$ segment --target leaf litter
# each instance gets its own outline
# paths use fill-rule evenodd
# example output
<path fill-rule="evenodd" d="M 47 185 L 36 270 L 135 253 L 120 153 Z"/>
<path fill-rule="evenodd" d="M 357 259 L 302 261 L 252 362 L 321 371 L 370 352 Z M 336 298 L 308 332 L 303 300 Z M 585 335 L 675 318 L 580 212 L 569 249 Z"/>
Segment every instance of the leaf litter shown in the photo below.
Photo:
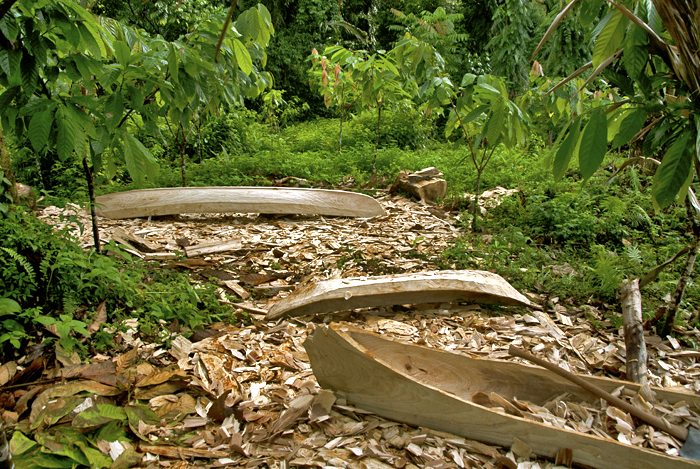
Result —
<path fill-rule="evenodd" d="M 221 300 L 230 304 L 232 313 L 249 320 L 239 325 L 213 324 L 188 339 L 176 330 L 169 337 L 169 345 L 144 343 L 138 336 L 136 319 L 127 320 L 129 327 L 112 356 L 96 355 L 87 363 L 75 363 L 67 357 L 51 363 L 47 357 L 27 357 L 0 366 L 0 396 L 5 421 L 15 426 L 10 445 L 19 467 L 252 467 L 435 468 L 502 467 L 541 468 L 570 463 L 570 455 L 561 450 L 555 462 L 538 459 L 516 434 L 511 448 L 496 447 L 434 430 L 394 422 L 350 405 L 342 395 L 318 387 L 302 343 L 313 329 L 331 321 L 343 321 L 388 337 L 475 357 L 513 360 L 506 351 L 513 344 L 573 372 L 625 378 L 624 331 L 613 328 L 594 306 L 566 307 L 560 301 L 524 291 L 539 307 L 507 307 L 496 313 L 474 305 L 456 303 L 393 306 L 266 322 L 263 316 L 270 306 L 298 286 L 324 279 L 437 270 L 440 254 L 461 232 L 454 217 L 435 216 L 436 209 L 398 196 L 380 198 L 388 215 L 371 219 L 215 214 L 127 220 L 100 220 L 103 240 L 116 236 L 131 254 L 160 261 L 163 267 L 188 269 L 194 282 L 213 278 L 221 287 Z M 478 393 L 471 399 L 494 410 L 677 455 L 679 442 L 601 401 L 596 405 L 572 401 L 564 394 L 542 405 L 515 399 L 510 401 L 494 393 Z M 676 341 L 647 335 L 650 385 L 700 392 L 700 353 L 685 349 Z M 682 402 L 671 407 L 648 392 L 632 393 L 623 388 L 616 394 L 679 425 L 700 425 L 698 409 Z M 41 216 L 53 225 L 71 224 L 84 248 L 91 246 L 89 232 L 80 233 L 77 221 L 89 225 L 87 213 L 69 205 L 73 218 L 65 218 L 66 210 L 48 206 Z M 103 304 L 90 332 L 108 326 Z M 675 331 L 693 340 L 700 339 L 700 330 L 677 327 Z M 197 256 L 182 258 L 183 244 Z M 150 253 L 140 251 L 136 245 L 149 247 Z M 594 327 L 591 318 L 607 328 Z"/>

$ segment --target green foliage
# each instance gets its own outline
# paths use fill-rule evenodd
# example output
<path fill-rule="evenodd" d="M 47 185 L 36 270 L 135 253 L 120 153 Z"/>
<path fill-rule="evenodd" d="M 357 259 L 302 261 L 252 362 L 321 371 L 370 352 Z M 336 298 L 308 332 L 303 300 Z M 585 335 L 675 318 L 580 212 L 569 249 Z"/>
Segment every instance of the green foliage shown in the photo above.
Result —
<path fill-rule="evenodd" d="M 641 140 L 645 157 L 664 157 L 656 174 L 652 196 L 655 206 L 660 209 L 670 206 L 679 195 L 684 199 L 693 180 L 700 150 L 696 144 L 699 119 L 693 102 L 697 93 L 697 67 L 687 61 L 684 55 L 677 56 L 668 42 L 668 36 L 679 42 L 685 40 L 672 22 L 667 25 L 670 29 L 665 36 L 658 33 L 664 30 L 654 3 L 636 1 L 626 4 L 602 4 L 596 0 L 584 0 L 578 19 L 583 27 L 587 27 L 595 21 L 602 9 L 601 18 L 591 35 L 593 47 L 591 66 L 596 72 L 575 91 L 581 98 L 587 96 L 585 88 L 597 74 L 602 73 L 615 88 L 609 90 L 612 99 L 600 99 L 600 94 L 590 101 L 595 110 L 586 112 L 590 118 L 583 131 L 578 134 L 583 109 L 569 116 L 554 150 L 554 171 L 557 178 L 561 177 L 573 153 L 577 148 L 582 177 L 587 180 L 600 166 L 609 141 L 615 149 L 631 142 L 634 137 Z M 552 27 L 560 27 L 565 23 L 559 16 Z M 639 132 L 646 125 L 645 132 Z M 562 138 L 568 131 L 568 138 Z M 607 132 L 607 140 L 602 137 Z"/>
<path fill-rule="evenodd" d="M 528 77 L 529 68 L 528 63 L 530 53 L 529 46 L 529 41 L 534 25 L 532 8 L 530 2 L 523 0 L 507 0 L 498 6 L 493 17 L 492 33 L 493 37 L 486 46 L 491 53 L 490 60 L 492 72 L 496 75 L 503 77 L 509 82 L 511 87 L 516 91 L 523 89 L 529 82 Z"/>
<path fill-rule="evenodd" d="M 224 307 L 219 303 L 215 285 L 205 284 L 195 291 L 186 275 L 169 272 L 152 276 L 149 284 L 142 281 L 150 275 L 146 265 L 134 260 L 111 243 L 105 250 L 125 260 L 82 251 L 78 245 L 70 240 L 67 232 L 53 234 L 51 226 L 20 210 L 12 210 L 0 226 L 0 342 L 0 353 L 5 357 L 12 356 L 15 350 L 31 341 L 50 340 L 44 329 L 47 325 L 53 328 L 62 347 L 69 351 L 79 346 L 76 333 L 88 337 L 87 325 L 99 302 L 107 300 L 111 312 L 128 311 L 143 319 L 155 332 L 161 329 L 160 319 L 170 324 L 174 319 L 192 329 L 202 323 L 225 319 Z"/>

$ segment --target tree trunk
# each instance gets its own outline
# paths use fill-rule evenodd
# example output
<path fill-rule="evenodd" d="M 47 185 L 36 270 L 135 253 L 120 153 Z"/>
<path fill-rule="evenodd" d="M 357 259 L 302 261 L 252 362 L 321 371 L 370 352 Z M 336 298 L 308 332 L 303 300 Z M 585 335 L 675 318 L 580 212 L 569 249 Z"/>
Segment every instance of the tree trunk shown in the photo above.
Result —
<path fill-rule="evenodd" d="M 95 196 L 93 174 L 87 160 L 87 154 L 83 158 L 83 167 L 88 187 L 89 201 L 90 210 L 92 226 L 93 238 L 96 252 L 99 254 L 101 250 L 99 232 L 97 220 L 95 200 Z"/>
<path fill-rule="evenodd" d="M 666 337 L 672 330 L 678 308 L 684 294 L 687 284 L 690 280 L 694 267 L 695 260 L 700 252 L 700 229 L 693 209 L 690 202 L 686 199 L 686 207 L 688 215 L 692 225 L 693 237 L 690 249 L 688 253 L 682 274 L 679 280 L 671 302 L 668 307 L 665 322 L 659 334 L 662 337 Z"/>
<path fill-rule="evenodd" d="M 378 116 L 377 129 L 375 147 L 373 165 L 373 176 L 376 175 L 376 164 L 378 147 L 381 116 L 382 106 L 381 104 L 378 108 Z"/>
<path fill-rule="evenodd" d="M 0 126 L 0 168 L 4 172 L 4 176 L 10 181 L 10 185 L 9 189 L 12 200 L 15 205 L 19 204 L 19 199 L 16 186 L 16 181 L 12 170 L 10 156 L 7 148 L 5 139 Z"/>
<path fill-rule="evenodd" d="M 474 198 L 472 226 L 472 231 L 476 231 L 478 227 L 477 222 L 480 211 L 479 206 L 479 201 L 480 187 L 483 169 L 478 167 L 477 168 L 477 180 L 476 193 Z"/>
<path fill-rule="evenodd" d="M 343 113 L 341 108 L 340 116 L 340 120 L 339 139 L 339 144 L 338 151 L 339 155 L 341 152 L 342 146 L 342 142 L 343 122 Z"/>
<path fill-rule="evenodd" d="M 635 279 L 622 285 L 621 290 L 622 307 L 624 328 L 626 352 L 626 370 L 627 380 L 636 383 L 644 385 L 647 384 L 647 353 L 644 339 L 643 328 L 641 294 L 639 288 L 639 279 Z"/>

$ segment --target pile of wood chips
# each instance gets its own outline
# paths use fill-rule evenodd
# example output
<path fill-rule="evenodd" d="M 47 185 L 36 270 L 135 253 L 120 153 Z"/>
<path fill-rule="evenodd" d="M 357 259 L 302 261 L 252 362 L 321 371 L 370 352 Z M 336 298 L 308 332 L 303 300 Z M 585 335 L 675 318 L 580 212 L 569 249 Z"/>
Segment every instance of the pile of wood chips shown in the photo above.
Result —
<path fill-rule="evenodd" d="M 495 447 L 437 431 L 393 422 L 351 406 L 340 396 L 318 387 L 302 344 L 313 328 L 335 320 L 397 339 L 475 357 L 510 359 L 507 348 L 514 344 L 573 372 L 621 377 L 625 367 L 624 337 L 621 330 L 594 328 L 591 318 L 606 324 L 598 310 L 590 306 L 574 307 L 525 291 L 542 310 L 517 307 L 501 309 L 497 316 L 474 304 L 409 305 L 352 311 L 271 322 L 264 321 L 264 311 L 298 284 L 330 278 L 437 270 L 440 253 L 462 232 L 447 213 L 403 198 L 386 196 L 381 202 L 388 215 L 373 219 L 246 215 L 183 216 L 148 220 L 100 220 L 102 237 L 109 240 L 117 228 L 159 247 L 161 253 L 171 253 L 204 244 L 229 242 L 233 250 L 177 260 L 161 260 L 163 267 L 190 269 L 194 279 L 215 277 L 221 281 L 222 302 L 236 294 L 244 301 L 231 303 L 232 314 L 245 312 L 252 320 L 250 325 L 239 327 L 222 324 L 210 325 L 211 336 L 194 343 L 178 333 L 172 333 L 170 348 L 141 342 L 134 318 L 115 330 L 121 349 L 112 356 L 94 356 L 91 364 L 81 364 L 64 357 L 44 377 L 64 377 L 63 382 L 27 388 L 4 418 L 20 420 L 18 428 L 26 428 L 41 420 L 45 406 L 59 395 L 62 400 L 86 391 L 108 403 L 146 402 L 161 421 L 140 420 L 129 426 L 138 438 L 130 443 L 101 442 L 103 452 L 142 467 L 347 467 L 360 469 L 484 467 L 551 468 L 554 463 L 536 458 L 516 437 L 512 448 Z M 604 437 L 676 454 L 680 445 L 670 437 L 633 420 L 628 414 L 600 402 L 597 406 L 568 401 L 566 394 L 542 405 L 505 399 L 494 394 L 474 397 L 497 410 Z M 700 352 L 684 349 L 678 341 L 647 336 L 650 385 L 700 390 Z M 699 426 L 698 410 L 681 404 L 670 407 L 648 395 L 628 396 L 623 388 L 618 393 L 662 413 L 671 423 Z M 82 246 L 92 245 L 87 213 L 76 209 L 75 215 L 88 229 L 78 235 Z M 41 217 L 57 225 L 72 222 L 58 217 L 66 211 L 48 206 Z M 700 330 L 677 329 L 680 334 L 699 341 Z M 131 247 L 135 255 L 150 256 Z"/>

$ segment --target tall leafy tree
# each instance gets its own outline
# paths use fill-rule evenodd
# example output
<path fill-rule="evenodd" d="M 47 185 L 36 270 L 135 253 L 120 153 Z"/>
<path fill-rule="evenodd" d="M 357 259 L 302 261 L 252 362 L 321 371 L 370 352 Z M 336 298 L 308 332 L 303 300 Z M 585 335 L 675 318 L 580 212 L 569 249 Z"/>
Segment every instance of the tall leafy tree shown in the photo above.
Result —
<path fill-rule="evenodd" d="M 271 32 L 269 15 L 262 5 L 240 17 L 223 42 L 221 60 L 215 63 L 216 40 L 224 25 L 223 14 L 204 18 L 184 42 L 171 42 L 141 36 L 136 30 L 111 19 L 94 16 L 71 0 L 20 0 L 0 21 L 0 84 L 4 89 L 0 95 L 0 116 L 2 127 L 18 139 L 26 139 L 36 152 L 47 152 L 51 147 L 62 162 L 76 159 L 82 162 L 90 194 L 95 249 L 99 251 L 99 234 L 95 218 L 93 174 L 103 168 L 113 175 L 118 164 L 124 164 L 137 184 L 153 178 L 158 167 L 157 162 L 142 143 L 129 132 L 128 125 L 144 125 L 147 130 L 157 132 L 162 118 L 185 128 L 197 110 L 211 109 L 217 106 L 241 104 L 243 95 L 254 96 L 270 82 L 269 77 L 255 68 L 253 60 L 264 61 L 264 48 Z"/>
<path fill-rule="evenodd" d="M 641 143 L 643 156 L 633 155 L 626 165 L 645 160 L 660 161 L 653 182 L 651 196 L 657 209 L 664 209 L 679 197 L 700 212 L 700 206 L 690 186 L 700 169 L 700 114 L 697 109 L 700 92 L 700 29 L 696 17 L 697 3 L 689 0 L 674 0 L 632 1 L 622 4 L 597 0 L 572 0 L 559 14 L 542 40 L 541 45 L 578 3 L 582 3 L 579 21 L 584 24 L 596 23 L 592 61 L 564 81 L 570 80 L 586 69 L 594 70 L 580 89 L 584 89 L 594 77 L 603 74 L 617 89 L 614 100 L 601 100 L 598 106 L 583 114 L 573 114 L 553 151 L 555 176 L 560 178 L 574 155 L 578 156 L 582 175 L 586 180 L 601 166 L 609 140 L 614 148 L 627 144 Z M 669 305 L 665 325 L 660 329 L 663 336 L 669 332 L 696 258 L 700 250 L 700 230 L 696 226 L 696 213 L 689 217 L 694 227 L 694 234 L 684 270 L 673 299 Z"/>
<path fill-rule="evenodd" d="M 529 46 L 531 34 L 534 27 L 533 12 L 528 0 L 506 0 L 497 7 L 494 13 L 491 29 L 492 33 L 492 38 L 486 46 L 490 53 L 490 62 L 492 71 L 495 75 L 504 77 L 508 80 L 513 91 L 518 92 L 523 89 L 529 82 L 529 76 L 528 57 L 530 53 Z"/>

